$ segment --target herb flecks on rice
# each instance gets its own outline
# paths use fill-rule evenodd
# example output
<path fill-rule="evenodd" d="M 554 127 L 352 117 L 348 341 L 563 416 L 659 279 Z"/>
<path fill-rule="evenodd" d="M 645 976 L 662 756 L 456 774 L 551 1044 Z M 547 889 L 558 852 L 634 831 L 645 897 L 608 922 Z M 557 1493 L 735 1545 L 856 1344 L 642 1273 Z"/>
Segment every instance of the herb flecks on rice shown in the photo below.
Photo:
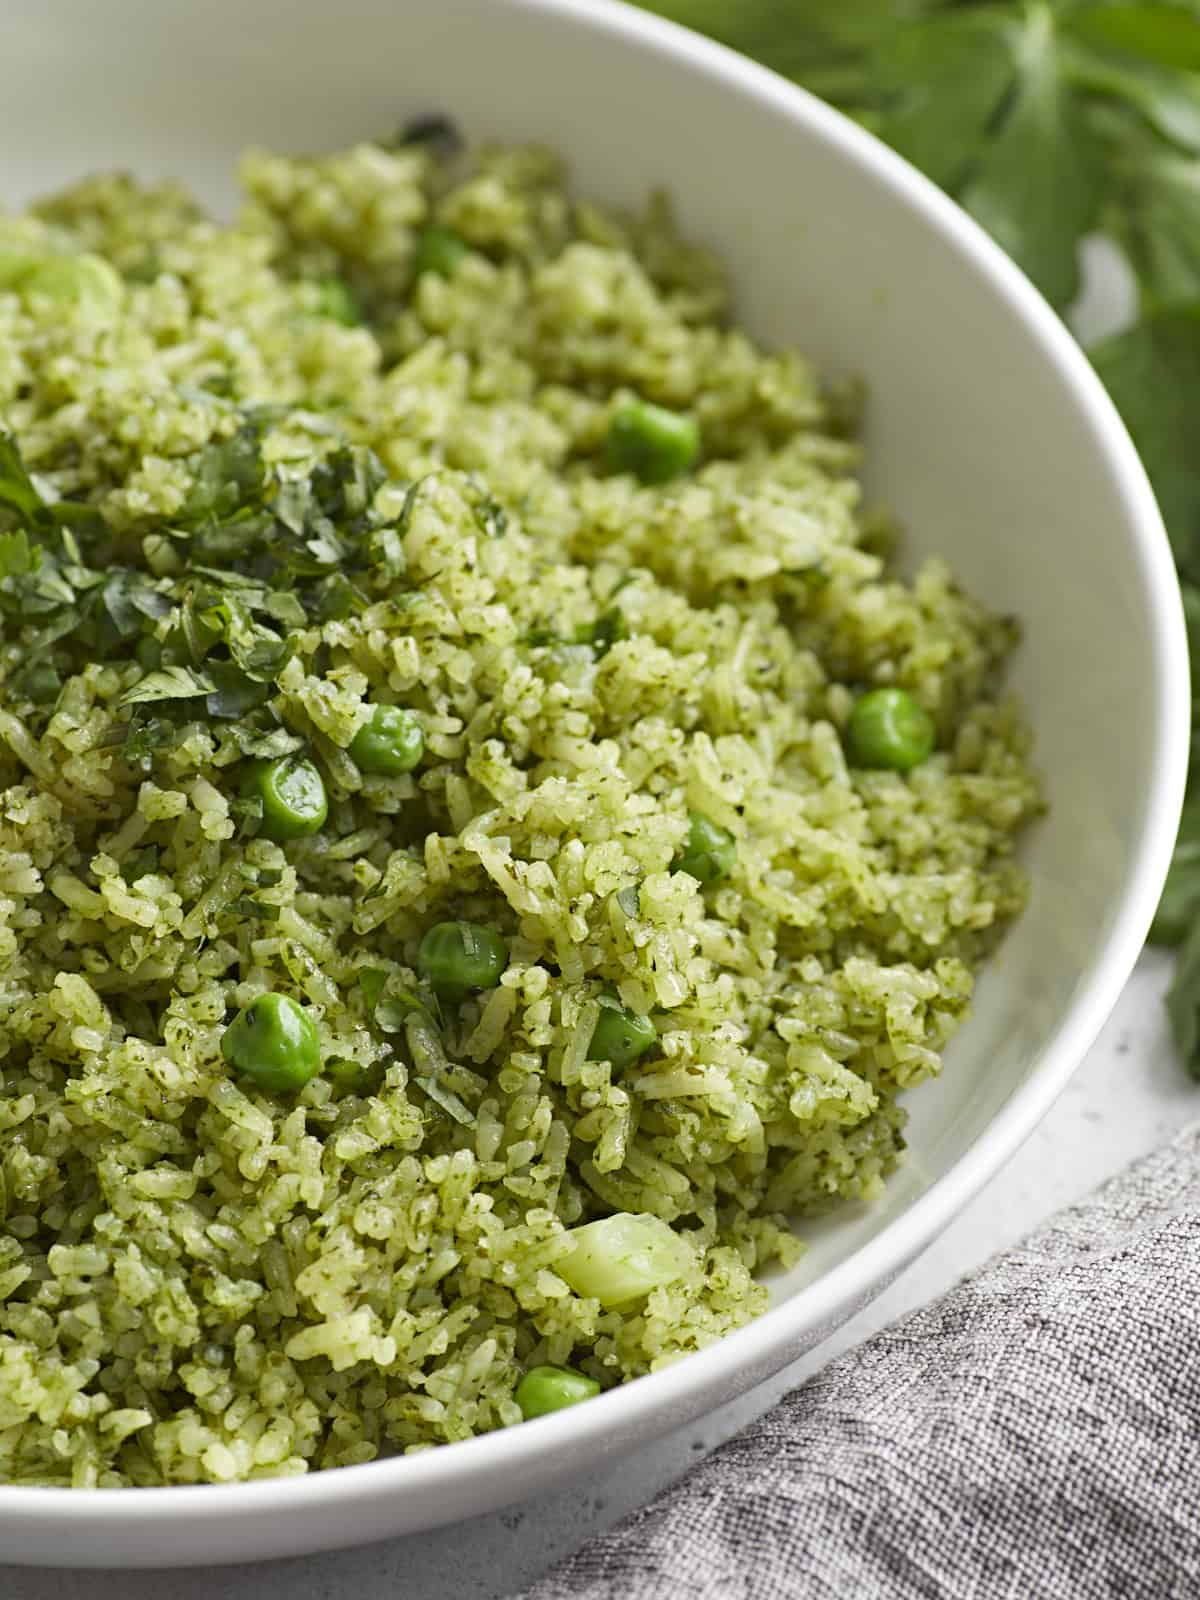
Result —
<path fill-rule="evenodd" d="M 973 971 L 1024 901 L 1013 839 L 1038 806 L 1023 725 L 998 686 L 1015 630 L 964 595 L 937 561 L 906 581 L 888 569 L 889 528 L 860 507 L 852 399 L 792 352 L 766 353 L 728 322 L 720 269 L 677 237 L 661 200 L 633 219 L 569 200 L 552 155 L 495 149 L 454 177 L 420 145 L 357 148 L 314 162 L 250 154 L 242 219 L 218 227 L 178 190 L 97 176 L 0 227 L 0 1479 L 102 1486 L 223 1481 L 353 1463 L 518 1422 L 533 1405 L 522 1375 L 568 1372 L 568 1402 L 709 1344 L 763 1309 L 757 1269 L 797 1255 L 790 1219 L 877 1193 L 903 1145 L 899 1094 L 933 1074 L 969 1003 Z M 863 693 L 902 689 L 934 730 L 876 765 L 850 766 L 846 728 Z"/>

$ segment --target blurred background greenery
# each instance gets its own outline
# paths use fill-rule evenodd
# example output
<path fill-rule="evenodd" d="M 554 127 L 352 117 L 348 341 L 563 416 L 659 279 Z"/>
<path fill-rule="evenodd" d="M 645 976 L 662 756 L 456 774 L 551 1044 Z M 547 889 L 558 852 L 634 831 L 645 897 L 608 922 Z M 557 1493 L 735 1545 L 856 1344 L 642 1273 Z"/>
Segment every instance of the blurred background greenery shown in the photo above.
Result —
<path fill-rule="evenodd" d="M 1191 1072 L 1200 1073 L 1200 490 L 1200 0 L 1137 4 L 1106 0 L 660 0 L 646 8 L 709 35 L 801 84 L 877 134 L 956 198 L 1002 245 L 1061 313 L 1068 316 L 1081 291 L 1081 245 L 1097 235 L 1122 256 L 1136 286 L 1136 312 L 1128 327 L 1088 348 L 1090 357 L 1126 421 L 1156 489 L 1178 565 L 1193 663 L 1192 772 L 1178 843 L 1151 939 L 1181 949 L 1168 1004 L 1176 1041 Z"/>

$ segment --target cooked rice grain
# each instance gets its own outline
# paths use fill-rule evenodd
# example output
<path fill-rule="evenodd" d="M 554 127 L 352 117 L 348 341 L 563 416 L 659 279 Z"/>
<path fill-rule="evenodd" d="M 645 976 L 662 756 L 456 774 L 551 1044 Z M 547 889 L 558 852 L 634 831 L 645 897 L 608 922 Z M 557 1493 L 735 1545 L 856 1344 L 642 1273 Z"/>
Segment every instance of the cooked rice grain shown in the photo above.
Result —
<path fill-rule="evenodd" d="M 375 450 L 391 479 L 376 501 L 397 570 L 365 577 L 362 609 L 299 625 L 269 705 L 324 766 L 333 804 L 322 834 L 280 846 L 256 837 L 239 810 L 234 725 L 168 705 L 164 741 L 132 760 L 121 697 L 144 676 L 131 642 L 67 637 L 33 651 L 63 678 L 47 702 L 30 687 L 31 622 L 6 614 L 0 660 L 0 1479 L 21 1484 L 102 1485 L 220 1482 L 361 1462 L 519 1422 L 513 1391 L 526 1365 L 571 1362 L 609 1386 L 711 1343 L 764 1309 L 758 1269 L 798 1257 L 792 1218 L 876 1195 L 903 1147 L 899 1094 L 933 1075 L 969 1004 L 973 971 L 1024 902 L 1013 842 L 1039 806 L 1023 723 L 998 686 L 1015 628 L 980 608 L 935 560 L 908 581 L 889 568 L 890 524 L 861 508 L 851 390 L 827 385 L 796 352 L 766 353 L 728 322 L 719 266 L 677 237 L 661 199 L 634 219 L 570 201 L 557 160 L 542 150 L 492 149 L 454 178 L 418 149 L 364 145 L 315 162 L 253 153 L 242 166 L 249 204 L 235 226 L 213 224 L 179 190 L 96 176 L 0 225 L 0 253 L 95 252 L 123 274 L 119 306 L 109 315 L 0 286 L 0 411 L 43 495 L 96 507 L 119 559 L 183 593 L 190 545 L 179 535 L 209 452 L 256 414 L 267 465 L 295 482 L 344 440 Z M 686 1276 L 617 1312 L 572 1292 L 558 1271 L 572 1226 L 619 1210 L 666 1219 L 694 1246 Z M 226 1020 L 266 988 L 306 1003 L 339 1070 L 278 1099 L 231 1075 L 219 1048 Z M 512 955 L 499 987 L 435 1018 L 370 1004 L 412 990 L 417 942 L 431 922 L 461 916 L 500 930 Z M 848 770 L 839 733 L 862 686 L 901 684 L 937 717 L 940 752 L 909 776 Z M 609 414 L 633 393 L 700 419 L 704 464 L 660 489 L 605 472 L 601 449 Z M 411 706 L 426 733 L 426 760 L 407 777 L 363 779 L 345 753 L 372 699 Z M 661 1047 L 620 1074 L 586 1056 L 602 988 L 658 1020 Z M 693 810 L 737 836 L 734 875 L 708 892 L 670 869 Z M 452 276 L 410 275 L 415 229 L 432 216 L 459 232 L 471 249 Z M 351 327 L 321 314 L 321 282 L 335 274 L 369 320 Z M 598 649 L 588 631 L 616 606 L 629 635 Z"/>

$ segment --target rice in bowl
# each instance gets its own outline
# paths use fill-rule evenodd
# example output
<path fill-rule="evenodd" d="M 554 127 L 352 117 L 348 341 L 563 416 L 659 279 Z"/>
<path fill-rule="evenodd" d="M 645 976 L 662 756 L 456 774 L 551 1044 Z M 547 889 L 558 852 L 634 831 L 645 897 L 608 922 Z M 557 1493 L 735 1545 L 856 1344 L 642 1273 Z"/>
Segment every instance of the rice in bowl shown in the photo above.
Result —
<path fill-rule="evenodd" d="M 242 218 L 219 227 L 177 189 L 95 177 L 0 225 L 0 1288 L 0 1480 L 82 1486 L 228 1481 L 359 1462 L 520 1422 L 519 1381 L 532 1366 L 565 1363 L 606 1388 L 712 1342 L 765 1307 L 759 1269 L 797 1256 L 794 1218 L 875 1195 L 903 1149 L 901 1093 L 933 1074 L 969 1005 L 973 974 L 1024 901 L 1014 842 L 1040 804 L 1024 724 L 1000 685 L 1016 629 L 966 596 L 936 561 L 906 580 L 891 567 L 892 523 L 860 504 L 854 390 L 825 383 L 795 352 L 765 353 L 731 323 L 719 266 L 677 236 L 661 199 L 630 219 L 569 199 L 557 159 L 538 149 L 486 150 L 466 169 L 439 157 L 436 125 L 414 140 L 308 161 L 251 153 Z M 315 1034 L 320 1071 L 282 1088 L 240 1069 L 229 1031 L 268 993 L 295 1007 Z M 900 689 L 933 720 L 937 749 L 904 772 L 850 762 L 852 713 L 878 687 Z M 615 448 L 620 418 L 649 403 L 692 425 L 701 450 L 664 480 Z M 432 981 L 427 936 L 447 922 L 486 930 L 504 952 L 490 987 Z M 327 808 L 316 829 L 274 838 L 261 764 L 311 762 Z M 370 772 L 352 754 L 380 705 L 410 712 L 421 753 L 407 770 Z M 635 1056 L 602 1023 L 644 1030 Z"/>

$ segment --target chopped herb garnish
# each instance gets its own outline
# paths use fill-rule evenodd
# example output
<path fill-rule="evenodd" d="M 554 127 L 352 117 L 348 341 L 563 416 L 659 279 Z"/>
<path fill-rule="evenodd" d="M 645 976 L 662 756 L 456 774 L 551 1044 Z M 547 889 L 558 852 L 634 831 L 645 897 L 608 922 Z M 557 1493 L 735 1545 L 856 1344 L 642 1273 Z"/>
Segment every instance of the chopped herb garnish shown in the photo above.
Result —
<path fill-rule="evenodd" d="M 10 507 L 27 527 L 47 521 L 45 505 L 25 467 L 15 439 L 8 433 L 0 431 L 0 503 Z"/>
<path fill-rule="evenodd" d="M 344 619 L 362 610 L 366 603 L 366 597 L 350 580 L 340 573 L 334 573 L 314 584 L 309 594 L 310 607 L 316 620 L 321 622 Z"/>
<path fill-rule="evenodd" d="M 473 509 L 476 521 L 481 531 L 488 537 L 499 538 L 506 532 L 508 523 L 508 514 L 500 503 L 491 493 L 479 478 L 472 474 L 467 479 L 474 496 Z"/>
<path fill-rule="evenodd" d="M 600 616 L 592 623 L 576 629 L 575 642 L 591 644 L 598 659 L 606 655 L 615 643 L 630 638 L 630 631 L 623 613 L 617 608 L 612 608 Z"/>
<path fill-rule="evenodd" d="M 256 920 L 270 922 L 278 921 L 281 908 L 249 896 L 242 896 L 232 902 L 231 909 Z"/>
<path fill-rule="evenodd" d="M 180 666 L 169 666 L 147 674 L 127 691 L 118 703 L 122 706 L 152 702 L 194 698 L 212 692 L 213 682 L 209 676 Z"/>
<path fill-rule="evenodd" d="M 14 673 L 11 683 L 13 691 L 17 696 L 24 696 L 34 704 L 43 705 L 55 701 L 62 686 L 62 676 L 51 662 L 35 659 Z"/>
<path fill-rule="evenodd" d="M 402 535 L 406 532 L 410 523 L 419 493 L 426 481 L 426 476 L 412 482 L 407 488 L 396 525 L 398 533 Z"/>
<path fill-rule="evenodd" d="M 269 415 L 260 408 L 227 440 L 206 447 L 192 462 L 198 482 L 171 530 L 171 543 L 188 545 L 193 560 L 182 577 L 156 576 L 111 558 L 117 540 L 97 514 L 63 523 L 60 504 L 47 507 L 10 436 L 0 434 L 0 469 L 5 475 L 0 515 L 18 518 L 21 526 L 0 530 L 0 611 L 11 620 L 9 680 L 36 705 L 55 698 L 71 657 L 54 655 L 55 646 L 78 645 L 88 658 L 114 650 L 118 640 L 144 670 L 121 698 L 120 707 L 163 706 L 154 724 L 137 716 L 113 732 L 128 761 L 144 768 L 174 740 L 163 719 L 206 717 L 231 725 L 243 754 L 262 760 L 292 754 L 303 741 L 266 712 L 277 681 L 296 647 L 296 633 L 314 623 L 353 615 L 369 603 L 372 584 L 393 583 L 405 568 L 401 532 L 373 511 L 384 470 L 370 451 L 340 446 L 303 477 L 290 477 L 264 464 L 260 439 Z"/>
<path fill-rule="evenodd" d="M 586 645 L 591 647 L 597 660 L 602 659 L 617 641 L 631 637 L 628 623 L 620 609 L 614 607 L 597 617 L 594 621 L 577 626 L 570 634 L 565 635 L 548 626 L 534 627 L 525 634 L 525 642 L 536 647 Z"/>
<path fill-rule="evenodd" d="M 380 1000 L 388 975 L 386 969 L 372 968 L 362 968 L 358 974 L 358 981 L 369 1012 L 373 1013 Z"/>
<path fill-rule="evenodd" d="M 15 576 L 24 576 L 33 572 L 37 563 L 37 549 L 31 544 L 27 533 L 23 529 L 0 535 L 0 578 Z"/>
<path fill-rule="evenodd" d="M 122 756 L 129 766 L 145 771 L 149 770 L 156 755 L 174 746 L 180 738 L 180 728 L 173 722 L 161 716 L 148 713 L 136 706 L 133 716 L 123 732 Z M 122 736 L 121 730 L 117 730 L 118 741 Z"/>
<path fill-rule="evenodd" d="M 270 682 L 247 675 L 235 662 L 212 662 L 208 668 L 208 676 L 212 679 L 213 687 L 206 697 L 206 709 L 209 715 L 220 720 L 235 720 L 266 704 L 272 691 Z"/>
<path fill-rule="evenodd" d="M 209 522 L 218 523 L 247 512 L 262 499 L 267 479 L 261 448 L 263 419 L 256 417 L 244 421 L 231 438 L 208 445 L 192 462 L 195 481 L 184 507 L 181 519 L 185 525 L 193 527 Z"/>
<path fill-rule="evenodd" d="M 102 592 L 103 604 L 119 635 L 125 639 L 139 633 L 147 619 L 154 621 L 168 615 L 173 607 L 171 601 L 155 582 L 139 571 L 120 567 L 111 573 L 104 583 Z"/>

